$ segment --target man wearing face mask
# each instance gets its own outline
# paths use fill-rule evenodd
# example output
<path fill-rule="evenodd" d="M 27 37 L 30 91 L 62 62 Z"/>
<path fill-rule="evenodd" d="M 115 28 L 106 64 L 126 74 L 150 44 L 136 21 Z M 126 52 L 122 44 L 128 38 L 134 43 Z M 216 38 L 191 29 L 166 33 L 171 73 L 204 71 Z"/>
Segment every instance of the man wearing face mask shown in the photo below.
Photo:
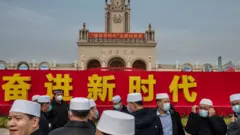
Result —
<path fill-rule="evenodd" d="M 30 101 L 24 100 L 15 100 L 9 112 L 8 121 L 8 125 L 9 135 L 43 135 L 42 132 L 39 128 L 40 107 L 40 106 L 38 103 Z"/>
<path fill-rule="evenodd" d="M 169 97 L 167 93 L 161 93 L 156 95 L 157 105 L 158 107 L 157 112 L 156 112 L 159 117 L 161 125 L 162 125 L 163 133 L 163 135 L 185 135 L 181 121 L 180 116 L 177 112 L 171 109 L 170 101 Z"/>
<path fill-rule="evenodd" d="M 121 112 L 128 113 L 129 115 L 129 113 L 126 106 L 125 107 L 122 103 L 121 97 L 118 95 L 117 95 L 113 97 L 112 100 L 114 108 L 114 110 L 120 111 Z"/>
<path fill-rule="evenodd" d="M 61 90 L 54 90 L 54 97 L 51 103 L 52 109 L 49 113 L 49 119 L 52 126 L 52 129 L 54 129 L 62 127 L 67 123 L 69 119 L 68 118 L 68 114 L 69 106 L 67 102 L 63 101 L 63 91 Z"/>
<path fill-rule="evenodd" d="M 96 125 L 95 124 L 97 120 L 99 114 L 98 113 L 98 112 L 95 101 L 92 99 L 90 99 L 90 116 L 88 121 L 95 129 L 96 127 Z"/>
<path fill-rule="evenodd" d="M 236 114 L 234 115 L 233 116 L 233 122 L 229 125 L 227 135 L 240 135 L 240 93 L 238 94 L 234 94 L 230 96 L 230 100 L 233 112 Z"/>
<path fill-rule="evenodd" d="M 129 95 L 128 93 L 127 99 L 129 112 L 135 117 L 135 135 L 163 135 L 162 133 L 161 124 L 159 121 L 159 119 L 154 110 L 149 108 L 143 108 L 143 106 L 142 95 L 139 93 L 130 93 Z"/>
<path fill-rule="evenodd" d="M 195 104 L 192 108 L 192 111 L 189 116 L 186 128 L 185 127 L 186 132 L 192 135 L 226 135 L 227 129 L 226 123 L 224 121 L 222 117 L 216 115 L 215 109 L 213 108 L 213 104 L 211 100 L 207 99 L 202 99 L 200 102 L 199 112 L 197 114 L 197 108 L 198 108 Z"/>
<path fill-rule="evenodd" d="M 87 98 L 83 98 L 80 97 L 76 98 L 72 98 L 70 102 L 70 106 L 69 115 L 70 121 L 63 127 L 51 131 L 49 135 L 95 135 L 95 131 L 94 127 L 90 124 L 89 125 L 88 121 L 90 110 L 90 103 L 88 99 Z"/>
<path fill-rule="evenodd" d="M 98 123 L 97 127 L 97 131 L 96 135 L 134 135 L 135 131 L 135 127 L 134 118 L 133 116 L 125 113 L 114 110 L 106 110 L 108 111 L 104 111 Z"/>
<path fill-rule="evenodd" d="M 40 128 L 43 133 L 43 135 L 48 135 L 50 131 L 50 126 L 48 121 L 48 117 L 47 113 L 49 109 L 50 103 L 50 96 L 39 96 L 38 99 L 37 103 L 38 102 L 41 106 L 41 110 L 40 121 L 39 126 L 40 124 Z"/>

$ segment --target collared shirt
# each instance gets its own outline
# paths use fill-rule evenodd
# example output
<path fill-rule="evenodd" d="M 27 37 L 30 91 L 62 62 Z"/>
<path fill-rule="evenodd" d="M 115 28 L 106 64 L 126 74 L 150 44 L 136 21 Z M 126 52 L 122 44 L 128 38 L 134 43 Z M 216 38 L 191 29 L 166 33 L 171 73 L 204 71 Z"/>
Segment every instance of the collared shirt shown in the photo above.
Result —
<path fill-rule="evenodd" d="M 159 117 L 162 125 L 163 131 L 163 135 L 173 135 L 173 133 L 172 120 L 170 112 L 166 112 L 168 113 L 161 115 L 157 110 L 157 114 Z"/>

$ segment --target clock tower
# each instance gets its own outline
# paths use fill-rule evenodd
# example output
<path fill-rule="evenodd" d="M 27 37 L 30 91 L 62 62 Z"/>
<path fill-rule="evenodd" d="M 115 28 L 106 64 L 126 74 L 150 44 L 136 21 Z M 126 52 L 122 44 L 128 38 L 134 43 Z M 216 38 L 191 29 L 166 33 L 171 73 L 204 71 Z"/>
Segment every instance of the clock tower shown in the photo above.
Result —
<path fill-rule="evenodd" d="M 110 4 L 108 1 L 109 0 L 104 0 L 106 1 L 105 8 L 105 32 L 121 33 L 125 33 L 130 32 L 130 0 L 110 0 Z"/>

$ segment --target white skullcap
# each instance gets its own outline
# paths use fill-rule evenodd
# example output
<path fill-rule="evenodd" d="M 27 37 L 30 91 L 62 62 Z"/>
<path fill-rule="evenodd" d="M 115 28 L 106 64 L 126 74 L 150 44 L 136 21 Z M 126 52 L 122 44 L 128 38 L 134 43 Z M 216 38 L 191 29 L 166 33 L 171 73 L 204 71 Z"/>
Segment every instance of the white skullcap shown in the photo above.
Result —
<path fill-rule="evenodd" d="M 121 112 L 113 110 L 107 110 L 109 111 L 104 111 L 98 123 L 97 128 L 99 130 L 104 133 L 110 134 L 113 135 L 134 135 L 135 133 L 135 121 L 133 116 L 126 113 Z"/>
<path fill-rule="evenodd" d="M 52 100 L 50 100 L 50 96 L 44 95 L 43 96 L 39 96 L 37 102 L 40 103 L 48 103 Z"/>
<path fill-rule="evenodd" d="M 121 101 L 121 97 L 118 95 L 117 95 L 113 97 L 112 100 L 113 103 L 117 103 Z"/>
<path fill-rule="evenodd" d="M 213 106 L 213 102 L 209 99 L 203 98 L 200 102 L 200 106 L 202 104 L 206 105 Z"/>
<path fill-rule="evenodd" d="M 39 96 L 40 95 L 36 95 L 32 96 L 32 101 L 37 101 Z"/>
<path fill-rule="evenodd" d="M 13 103 L 11 108 L 9 112 L 15 112 L 27 114 L 32 115 L 38 117 L 40 117 L 40 104 L 38 103 L 26 100 L 15 100 Z"/>
<path fill-rule="evenodd" d="M 230 102 L 238 100 L 240 100 L 240 93 L 236 94 L 234 94 L 230 96 Z"/>
<path fill-rule="evenodd" d="M 80 111 L 83 110 L 89 110 L 90 108 L 90 103 L 89 99 L 85 98 L 77 97 L 79 98 L 72 98 L 70 101 L 70 110 Z"/>
<path fill-rule="evenodd" d="M 128 94 L 127 98 L 127 102 L 133 102 L 142 101 L 142 97 L 141 93 L 132 93 Z"/>
<path fill-rule="evenodd" d="M 90 108 L 97 106 L 96 105 L 95 101 L 92 99 L 89 100 L 90 104 Z"/>
<path fill-rule="evenodd" d="M 156 94 L 156 99 L 167 99 L 165 98 L 169 99 L 169 95 L 166 93 L 158 93 L 160 94 Z"/>

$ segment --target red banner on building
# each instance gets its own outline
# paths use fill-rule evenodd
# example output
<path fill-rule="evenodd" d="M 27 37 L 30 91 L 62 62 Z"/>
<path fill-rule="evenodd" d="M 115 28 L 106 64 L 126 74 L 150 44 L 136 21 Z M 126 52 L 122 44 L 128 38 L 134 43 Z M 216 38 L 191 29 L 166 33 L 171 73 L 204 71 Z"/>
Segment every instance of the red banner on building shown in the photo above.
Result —
<path fill-rule="evenodd" d="M 49 95 L 52 97 L 53 90 L 58 89 L 64 89 L 64 100 L 68 101 L 73 97 L 86 97 L 95 99 L 99 109 L 108 109 L 112 108 L 111 100 L 114 95 L 120 95 L 124 103 L 126 103 L 126 98 L 128 93 L 137 92 L 141 92 L 143 95 L 144 105 L 150 107 L 156 107 L 156 102 L 155 95 L 158 93 L 169 93 L 172 103 L 180 113 L 185 114 L 189 112 L 192 105 L 199 104 L 199 101 L 203 98 L 210 98 L 213 102 L 214 106 L 216 106 L 218 112 L 225 115 L 231 113 L 229 98 L 231 94 L 240 92 L 240 79 L 239 77 L 240 73 L 220 73 L 214 72 L 210 73 L 200 72 L 194 72 L 190 73 L 182 72 L 156 72 L 134 71 L 130 72 L 126 71 L 54 71 L 37 71 L 32 70 L 26 71 L 20 71 L 0 70 L 0 107 L 10 106 L 13 100 L 18 99 L 26 99 L 31 100 L 32 95 Z M 4 110 L 1 107 L 0 110 Z"/>
<path fill-rule="evenodd" d="M 107 39 L 105 38 L 114 39 L 144 39 L 144 33 L 112 33 L 96 32 L 89 32 L 88 34 L 88 38 L 98 38 Z"/>

